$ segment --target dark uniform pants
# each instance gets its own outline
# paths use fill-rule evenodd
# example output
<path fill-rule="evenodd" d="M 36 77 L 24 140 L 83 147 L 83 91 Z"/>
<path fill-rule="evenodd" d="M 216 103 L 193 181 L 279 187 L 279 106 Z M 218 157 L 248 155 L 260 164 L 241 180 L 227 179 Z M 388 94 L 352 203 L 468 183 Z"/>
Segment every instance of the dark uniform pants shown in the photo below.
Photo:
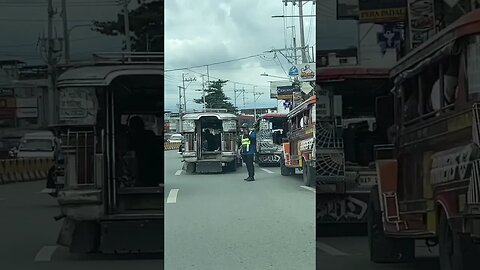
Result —
<path fill-rule="evenodd" d="M 242 155 L 242 158 L 246 165 L 248 172 L 249 177 L 253 178 L 254 176 L 254 155 Z"/>

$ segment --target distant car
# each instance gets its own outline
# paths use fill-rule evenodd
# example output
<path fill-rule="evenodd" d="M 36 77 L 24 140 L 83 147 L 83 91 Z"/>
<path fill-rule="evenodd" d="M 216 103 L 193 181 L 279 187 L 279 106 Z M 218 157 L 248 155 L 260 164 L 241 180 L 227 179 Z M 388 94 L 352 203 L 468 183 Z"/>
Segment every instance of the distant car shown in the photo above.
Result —
<path fill-rule="evenodd" d="M 40 132 L 28 133 L 23 136 L 18 147 L 14 150 L 16 158 L 46 158 L 53 159 L 55 156 L 55 152 L 59 145 L 59 142 L 51 131 L 40 131 Z"/>
<path fill-rule="evenodd" d="M 170 143 L 182 143 L 183 141 L 183 135 L 179 134 L 174 134 L 172 135 L 171 135 L 169 139 L 167 141 Z"/>
<path fill-rule="evenodd" d="M 2 137 L 0 140 L 0 159 L 8 159 L 13 157 L 13 149 L 19 145 L 20 139 L 22 137 Z"/>

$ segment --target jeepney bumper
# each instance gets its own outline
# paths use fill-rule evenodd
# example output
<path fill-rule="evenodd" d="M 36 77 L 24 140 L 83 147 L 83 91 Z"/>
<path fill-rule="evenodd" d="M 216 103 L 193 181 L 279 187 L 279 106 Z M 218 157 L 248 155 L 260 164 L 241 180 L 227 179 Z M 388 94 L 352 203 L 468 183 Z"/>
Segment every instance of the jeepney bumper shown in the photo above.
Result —
<path fill-rule="evenodd" d="M 359 191 L 357 192 L 333 193 L 322 193 L 317 190 L 316 199 L 317 215 L 316 217 L 317 223 L 323 224 L 334 223 L 346 223 L 355 224 L 366 223 L 366 216 L 370 192 Z"/>
<path fill-rule="evenodd" d="M 84 220 L 97 220 L 104 215 L 104 206 L 102 202 L 103 194 L 102 190 L 98 189 L 93 190 L 60 190 L 57 199 L 61 212 L 61 214 L 68 218 L 81 221 Z"/>

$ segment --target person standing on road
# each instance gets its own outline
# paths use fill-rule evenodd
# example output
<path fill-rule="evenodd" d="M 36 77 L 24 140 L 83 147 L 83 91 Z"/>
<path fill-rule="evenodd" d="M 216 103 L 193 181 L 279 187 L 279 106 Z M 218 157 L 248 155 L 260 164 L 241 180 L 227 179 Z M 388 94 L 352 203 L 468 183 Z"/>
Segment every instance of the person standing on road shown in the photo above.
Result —
<path fill-rule="evenodd" d="M 242 158 L 246 165 L 248 172 L 248 177 L 244 181 L 255 181 L 254 176 L 254 159 L 256 143 L 256 135 L 255 131 L 249 131 L 248 125 L 245 122 L 241 127 L 242 131 L 241 152 Z"/>

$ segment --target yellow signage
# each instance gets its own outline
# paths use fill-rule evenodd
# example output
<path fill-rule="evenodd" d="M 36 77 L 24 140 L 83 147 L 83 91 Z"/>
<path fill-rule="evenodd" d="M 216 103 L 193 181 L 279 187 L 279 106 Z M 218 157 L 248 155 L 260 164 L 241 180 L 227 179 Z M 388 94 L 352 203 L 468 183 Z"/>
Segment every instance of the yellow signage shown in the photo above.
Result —
<path fill-rule="evenodd" d="M 360 11 L 359 19 L 363 22 L 390 22 L 403 21 L 406 19 L 407 9 L 404 7 L 400 8 L 392 8 L 382 9 L 368 10 L 364 10 Z"/>

